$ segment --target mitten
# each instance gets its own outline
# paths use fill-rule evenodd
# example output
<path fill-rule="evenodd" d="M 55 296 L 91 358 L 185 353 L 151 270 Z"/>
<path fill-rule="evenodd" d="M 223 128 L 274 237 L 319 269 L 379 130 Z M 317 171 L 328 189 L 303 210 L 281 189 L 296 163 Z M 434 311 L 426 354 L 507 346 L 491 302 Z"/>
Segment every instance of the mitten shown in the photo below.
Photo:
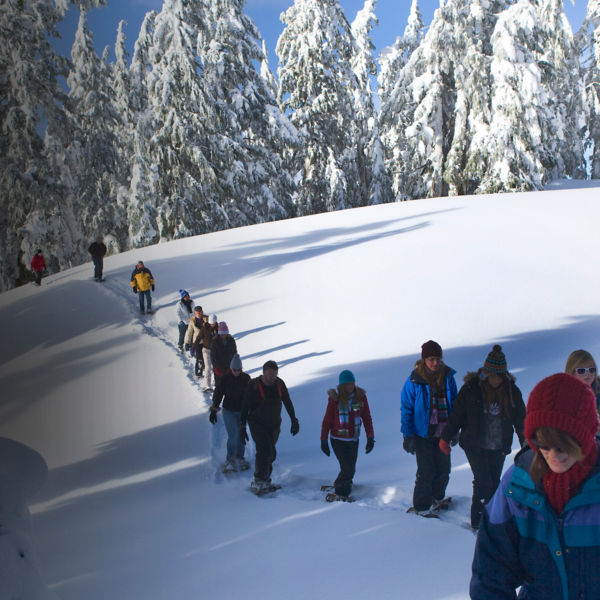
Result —
<path fill-rule="evenodd" d="M 151 289 L 153 291 L 155 291 L 155 286 L 156 285 L 152 284 Z"/>
<path fill-rule="evenodd" d="M 295 436 L 299 431 L 299 423 L 297 418 L 293 418 L 291 422 L 291 426 L 290 431 L 291 435 Z"/>
<path fill-rule="evenodd" d="M 241 424 L 240 427 L 240 441 L 245 442 L 249 441 L 249 438 L 247 433 L 246 426 L 245 424 Z"/>
<path fill-rule="evenodd" d="M 135 286 L 131 289 L 133 289 L 133 293 L 136 294 L 137 292 L 138 291 L 136 286 Z"/>
<path fill-rule="evenodd" d="M 321 450 L 325 455 L 330 456 L 330 449 L 327 440 L 321 440 Z"/>
<path fill-rule="evenodd" d="M 375 442 L 374 438 L 368 438 L 367 440 L 366 449 L 365 451 L 367 454 L 371 452 L 374 446 Z"/>
<path fill-rule="evenodd" d="M 403 448 L 407 453 L 411 454 L 415 454 L 416 450 L 416 441 L 415 436 L 411 436 L 409 437 L 405 437 L 403 440 Z"/>
<path fill-rule="evenodd" d="M 187 343 L 185 345 L 185 350 L 188 351 L 190 350 L 190 345 L 191 344 Z"/>
<path fill-rule="evenodd" d="M 451 450 L 450 444 L 447 441 L 442 438 L 440 438 L 438 443 L 439 449 L 445 454 L 450 456 Z"/>
<path fill-rule="evenodd" d="M 190 348 L 190 354 L 193 358 L 195 355 L 195 347 L 193 344 Z"/>
<path fill-rule="evenodd" d="M 216 424 L 217 422 L 217 410 L 215 407 L 211 406 L 210 409 L 209 420 L 211 424 Z"/>

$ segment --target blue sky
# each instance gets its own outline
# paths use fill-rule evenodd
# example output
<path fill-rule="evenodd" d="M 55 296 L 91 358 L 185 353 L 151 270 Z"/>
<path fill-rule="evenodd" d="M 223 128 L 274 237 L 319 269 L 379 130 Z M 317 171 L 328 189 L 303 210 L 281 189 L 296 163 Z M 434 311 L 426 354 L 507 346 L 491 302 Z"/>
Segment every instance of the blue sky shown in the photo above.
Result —
<path fill-rule="evenodd" d="M 163 0 L 107 0 L 109 5 L 92 11 L 88 16 L 88 23 L 94 35 L 95 44 L 100 54 L 106 45 L 114 46 L 118 22 L 124 18 L 127 22 L 126 33 L 130 52 L 136 39 L 145 13 L 151 9 L 160 10 Z M 271 69 L 276 72 L 277 62 L 275 46 L 283 28 L 279 15 L 293 4 L 293 0 L 247 0 L 245 12 L 254 20 L 267 44 Z M 375 28 L 372 35 L 377 54 L 386 46 L 393 44 L 397 36 L 402 34 L 405 27 L 412 0 L 378 0 L 376 10 L 380 25 Z M 574 7 L 570 0 L 565 0 L 565 10 L 574 30 L 579 27 L 583 19 L 587 3 L 583 0 L 575 0 Z M 71 11 L 60 28 L 63 36 L 61 49 L 68 53 L 71 46 L 78 15 L 75 11 Z M 439 0 L 420 0 L 419 5 L 425 24 L 429 25 L 435 10 L 439 5 Z M 364 0 L 340 0 L 348 20 L 352 22 L 356 14 L 363 6 Z"/>

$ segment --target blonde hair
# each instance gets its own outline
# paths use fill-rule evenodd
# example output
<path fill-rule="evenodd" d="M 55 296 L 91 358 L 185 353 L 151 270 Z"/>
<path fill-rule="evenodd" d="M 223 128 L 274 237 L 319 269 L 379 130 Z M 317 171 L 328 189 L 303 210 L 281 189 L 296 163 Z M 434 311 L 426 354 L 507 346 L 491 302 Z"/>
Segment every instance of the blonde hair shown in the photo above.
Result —
<path fill-rule="evenodd" d="M 569 374 L 573 375 L 575 369 L 584 365 L 591 362 L 595 368 L 597 367 L 596 363 L 592 355 L 588 351 L 581 349 L 571 352 L 568 358 L 565 367 L 565 372 Z"/>
<path fill-rule="evenodd" d="M 559 448 L 565 453 L 579 461 L 583 459 L 583 452 L 581 447 L 575 439 L 564 431 L 548 427 L 541 427 L 536 430 L 533 443 L 537 442 L 542 445 L 554 448 Z M 534 455 L 529 472 L 532 479 L 535 483 L 539 483 L 550 469 L 541 452 L 538 450 Z"/>

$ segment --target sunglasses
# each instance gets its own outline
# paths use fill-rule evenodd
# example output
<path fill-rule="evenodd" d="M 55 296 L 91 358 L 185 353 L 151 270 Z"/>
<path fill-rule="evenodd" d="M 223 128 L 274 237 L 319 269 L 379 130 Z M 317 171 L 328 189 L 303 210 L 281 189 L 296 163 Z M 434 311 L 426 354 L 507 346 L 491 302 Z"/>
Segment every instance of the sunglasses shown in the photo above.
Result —
<path fill-rule="evenodd" d="M 547 452 L 551 451 L 553 447 L 555 451 L 555 452 L 561 454 L 565 453 L 565 451 L 560 447 L 554 447 L 546 445 L 539 443 L 534 440 L 532 440 L 532 444 L 538 449 Z"/>
<path fill-rule="evenodd" d="M 580 367 L 574 369 L 574 372 L 580 375 L 584 375 L 587 373 L 594 374 L 598 371 L 596 367 Z"/>

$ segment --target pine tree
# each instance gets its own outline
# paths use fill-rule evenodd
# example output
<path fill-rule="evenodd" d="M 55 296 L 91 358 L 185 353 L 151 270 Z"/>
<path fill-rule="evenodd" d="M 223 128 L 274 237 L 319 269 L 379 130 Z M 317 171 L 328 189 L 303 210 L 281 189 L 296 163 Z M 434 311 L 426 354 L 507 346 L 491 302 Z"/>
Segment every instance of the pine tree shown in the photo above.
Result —
<path fill-rule="evenodd" d="M 302 145 L 295 154 L 294 163 L 298 181 L 297 206 L 300 214 L 310 214 L 365 204 L 367 199 L 361 197 L 354 141 L 352 137 L 352 94 L 358 83 L 350 63 L 354 51 L 352 31 L 337 0 L 295 0 L 294 5 L 280 16 L 285 25 L 276 47 L 280 65 L 278 70 L 280 85 L 278 98 L 281 107 L 288 114 L 302 139 Z"/>
<path fill-rule="evenodd" d="M 374 47 L 370 35 L 372 29 L 377 23 L 375 12 L 376 0 L 366 0 L 363 9 L 359 11 L 351 27 L 356 49 L 351 60 L 351 65 L 358 82 L 353 94 L 354 108 L 353 136 L 356 146 L 356 156 L 361 198 L 368 198 L 368 204 L 376 204 L 388 202 L 392 200 L 391 184 L 387 175 L 383 158 L 383 150 L 379 134 L 377 118 L 373 101 L 372 79 L 377 70 L 373 54 Z"/>
<path fill-rule="evenodd" d="M 270 73 L 258 30 L 252 21 L 243 11 L 243 0 L 214 0 L 211 4 L 209 26 L 203 30 L 198 50 L 202 66 L 201 75 L 202 86 L 213 108 L 212 118 L 205 123 L 206 138 L 213 167 L 220 183 L 219 196 L 216 201 L 227 216 L 229 227 L 290 217 L 296 213 L 292 200 L 294 182 L 285 162 L 286 149 L 297 144 L 297 134 L 278 106 L 272 91 L 274 79 Z"/>
<path fill-rule="evenodd" d="M 592 179 L 600 179 L 600 0 L 589 0 L 587 7 L 586 16 L 580 32 L 578 33 L 580 53 L 584 66 L 585 105 L 588 107 L 587 124 L 586 151 L 590 152 L 590 174 Z"/>

